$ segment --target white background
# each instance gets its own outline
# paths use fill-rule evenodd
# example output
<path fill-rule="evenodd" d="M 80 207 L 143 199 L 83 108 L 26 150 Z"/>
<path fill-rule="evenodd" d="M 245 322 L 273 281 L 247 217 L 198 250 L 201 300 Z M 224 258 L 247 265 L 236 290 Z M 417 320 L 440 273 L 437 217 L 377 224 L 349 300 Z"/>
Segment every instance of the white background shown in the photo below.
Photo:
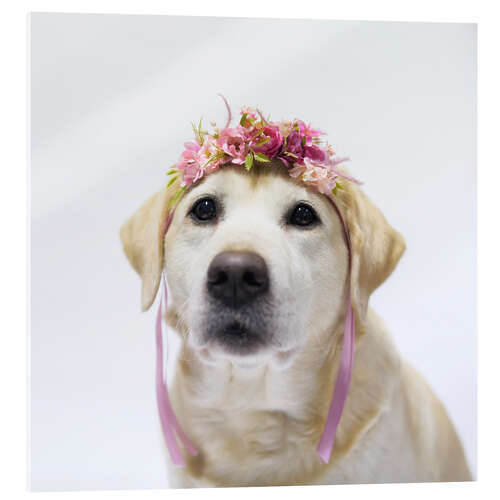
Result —
<path fill-rule="evenodd" d="M 236 110 L 241 104 L 258 105 L 276 119 L 299 116 L 328 132 L 331 142 L 352 157 L 351 171 L 365 182 L 366 191 L 405 237 L 409 249 L 393 277 L 373 296 L 372 304 L 390 325 L 401 353 L 423 372 L 448 409 L 464 443 L 471 466 L 475 470 L 476 335 L 475 314 L 475 28 L 471 25 L 283 21 L 120 16 L 36 16 L 32 18 L 32 75 L 31 328 L 31 487 L 35 489 L 158 488 L 166 485 L 163 445 L 157 422 L 153 388 L 153 313 L 139 314 L 139 282 L 123 256 L 118 239 L 118 227 L 146 197 L 164 185 L 166 168 L 178 158 L 183 142 L 191 136 L 189 122 L 202 116 L 222 122 L 226 115 L 216 92 L 224 92 Z"/>

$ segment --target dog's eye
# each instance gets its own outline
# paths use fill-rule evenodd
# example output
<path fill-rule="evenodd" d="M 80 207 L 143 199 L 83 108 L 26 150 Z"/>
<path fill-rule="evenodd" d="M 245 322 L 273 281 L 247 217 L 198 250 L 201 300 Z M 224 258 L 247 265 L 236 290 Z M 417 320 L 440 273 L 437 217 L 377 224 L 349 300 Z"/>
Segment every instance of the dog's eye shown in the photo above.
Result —
<path fill-rule="evenodd" d="M 304 203 L 300 203 L 291 211 L 288 221 L 289 224 L 302 227 L 310 226 L 318 222 L 318 217 L 316 213 L 313 208 L 308 205 Z"/>
<path fill-rule="evenodd" d="M 191 210 L 191 215 L 196 221 L 205 222 L 213 220 L 217 215 L 217 206 L 215 201 L 211 198 L 202 198 L 196 202 L 193 206 Z"/>

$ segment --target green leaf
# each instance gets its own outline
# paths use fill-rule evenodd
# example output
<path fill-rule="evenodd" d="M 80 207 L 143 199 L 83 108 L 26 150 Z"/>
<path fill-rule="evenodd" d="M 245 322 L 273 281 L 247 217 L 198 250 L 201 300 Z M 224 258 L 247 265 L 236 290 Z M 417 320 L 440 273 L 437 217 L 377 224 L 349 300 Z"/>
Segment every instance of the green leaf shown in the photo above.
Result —
<path fill-rule="evenodd" d="M 332 193 L 335 197 L 338 193 L 338 191 L 343 190 L 343 189 L 342 185 L 337 182 L 335 186 L 332 191 Z"/>
<path fill-rule="evenodd" d="M 246 119 L 247 115 L 247 113 L 243 113 L 242 118 L 241 116 L 240 122 L 239 122 L 242 127 Z"/>
<path fill-rule="evenodd" d="M 203 131 L 201 127 L 202 127 L 202 119 L 201 117 L 197 126 L 194 122 L 191 122 L 191 124 L 195 138 L 198 143 L 198 144 L 203 145 L 204 141 L 204 136 L 206 133 L 206 131 Z"/>
<path fill-rule="evenodd" d="M 218 150 L 218 151 L 212 154 L 205 162 L 202 167 L 203 169 L 208 165 L 215 160 L 217 160 L 222 158 L 226 155 L 225 154 L 222 150 Z"/>
<path fill-rule="evenodd" d="M 302 137 L 301 144 L 302 147 L 305 147 L 306 141 L 306 137 Z M 297 130 L 298 132 L 298 127 Z"/>
<path fill-rule="evenodd" d="M 256 144 L 257 147 L 260 147 L 270 141 L 270 137 L 266 136 L 264 139 Z"/>
<path fill-rule="evenodd" d="M 196 139 L 198 136 L 198 131 L 195 123 L 193 122 L 191 122 L 191 126 L 192 126 L 193 133 Z"/>
<path fill-rule="evenodd" d="M 174 176 L 176 177 L 172 177 L 167 184 L 167 188 L 169 188 L 178 178 L 178 176 Z"/>
<path fill-rule="evenodd" d="M 285 155 L 290 156 L 294 158 L 298 159 L 298 156 L 290 152 L 285 152 Z"/>
<path fill-rule="evenodd" d="M 265 155 L 261 153 L 254 153 L 254 156 L 257 161 L 264 162 L 270 162 L 270 159 Z"/>
<path fill-rule="evenodd" d="M 254 158 L 252 153 L 251 152 L 247 154 L 245 158 L 245 167 L 248 172 L 252 167 Z"/>
<path fill-rule="evenodd" d="M 177 168 L 175 167 L 177 166 L 173 166 L 172 168 L 167 171 L 166 175 L 169 176 L 174 174 L 178 172 Z"/>

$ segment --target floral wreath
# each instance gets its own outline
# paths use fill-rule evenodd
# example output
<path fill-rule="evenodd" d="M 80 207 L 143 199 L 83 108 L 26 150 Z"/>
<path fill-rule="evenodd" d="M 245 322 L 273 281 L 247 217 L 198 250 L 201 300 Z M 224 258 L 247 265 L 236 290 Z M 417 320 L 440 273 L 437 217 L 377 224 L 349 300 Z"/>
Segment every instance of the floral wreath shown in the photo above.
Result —
<path fill-rule="evenodd" d="M 248 172 L 255 163 L 269 163 L 274 160 L 279 160 L 288 170 L 289 175 L 294 178 L 298 178 L 322 194 L 335 195 L 342 187 L 339 178 L 359 184 L 358 180 L 344 173 L 336 167 L 350 158 L 338 156 L 330 144 L 322 142 L 321 136 L 325 133 L 298 119 L 275 122 L 265 118 L 257 108 L 243 107 L 240 112 L 241 116 L 237 127 L 229 128 L 232 116 L 227 100 L 222 96 L 228 111 L 228 118 L 224 129 L 219 129 L 213 121 L 211 133 L 203 129 L 201 118 L 198 124 L 192 123 L 195 140 L 183 143 L 185 148 L 179 160 L 167 173 L 170 178 L 167 188 L 181 177 L 181 186 L 171 202 L 176 203 L 186 190 L 205 176 L 216 171 L 223 166 L 234 165 L 243 165 Z"/>

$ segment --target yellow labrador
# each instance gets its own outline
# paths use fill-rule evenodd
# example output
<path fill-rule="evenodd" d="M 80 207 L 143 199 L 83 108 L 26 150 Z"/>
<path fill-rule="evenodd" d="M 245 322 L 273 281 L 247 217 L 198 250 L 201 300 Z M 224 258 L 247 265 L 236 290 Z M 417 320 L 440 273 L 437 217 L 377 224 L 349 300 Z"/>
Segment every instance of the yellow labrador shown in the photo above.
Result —
<path fill-rule="evenodd" d="M 381 319 L 368 306 L 370 294 L 388 278 L 405 250 L 404 240 L 358 187 L 348 182 L 336 199 L 349 228 L 353 252 L 351 282 L 347 284 L 348 258 L 341 222 L 328 199 L 304 187 L 275 166 L 255 166 L 250 173 L 241 168 L 224 167 L 187 192 L 177 208 L 166 237 L 162 236 L 170 199 L 176 188 L 164 189 L 150 199 L 122 226 L 121 237 L 127 258 L 142 278 L 142 309 L 149 309 L 155 298 L 164 268 L 170 289 L 170 305 L 166 321 L 181 334 L 182 344 L 171 395 L 174 407 L 185 431 L 201 452 L 195 457 L 186 456 L 187 468 L 172 470 L 173 487 L 284 485 L 434 481 L 462 481 L 471 479 L 462 446 L 442 404 L 419 374 L 401 359 Z M 339 363 L 347 285 L 351 290 L 356 323 L 355 361 L 351 384 L 329 465 L 320 460 L 316 448 L 322 432 Z"/>

